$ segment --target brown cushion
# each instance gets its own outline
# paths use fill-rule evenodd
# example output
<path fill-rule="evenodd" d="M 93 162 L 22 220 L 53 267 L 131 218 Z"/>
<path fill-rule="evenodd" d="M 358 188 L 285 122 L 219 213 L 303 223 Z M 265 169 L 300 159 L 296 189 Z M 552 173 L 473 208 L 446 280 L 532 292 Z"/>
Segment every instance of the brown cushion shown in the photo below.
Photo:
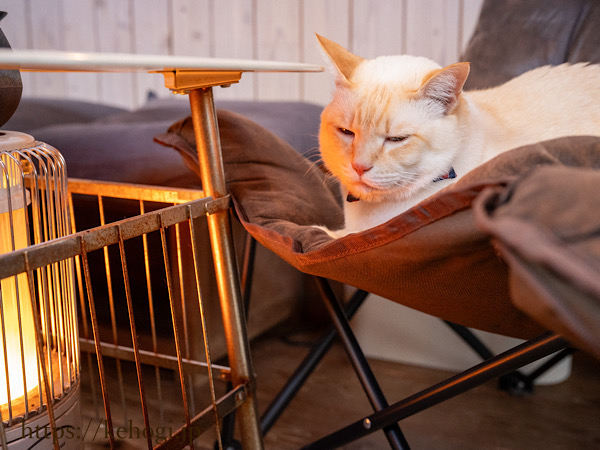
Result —
<path fill-rule="evenodd" d="M 532 337 L 546 330 L 514 306 L 510 299 L 507 265 L 490 242 L 489 235 L 476 226 L 471 203 L 486 187 L 505 187 L 533 168 L 546 165 L 569 166 L 586 166 L 598 161 L 599 141 L 589 138 L 564 139 L 531 146 L 507 153 L 465 176 L 457 183 L 381 226 L 336 240 L 330 238 L 310 224 L 341 225 L 342 211 L 336 191 L 325 175 L 298 156 L 293 149 L 267 131 L 240 116 L 220 110 L 218 115 L 225 168 L 229 188 L 235 200 L 237 211 L 246 229 L 262 244 L 302 271 L 349 284 L 438 317 L 477 329 L 523 338 Z M 197 161 L 191 120 L 187 119 L 173 125 L 166 134 L 156 137 L 157 141 L 178 150 L 194 169 Z M 595 146 L 587 145 L 589 140 L 595 141 Z"/>

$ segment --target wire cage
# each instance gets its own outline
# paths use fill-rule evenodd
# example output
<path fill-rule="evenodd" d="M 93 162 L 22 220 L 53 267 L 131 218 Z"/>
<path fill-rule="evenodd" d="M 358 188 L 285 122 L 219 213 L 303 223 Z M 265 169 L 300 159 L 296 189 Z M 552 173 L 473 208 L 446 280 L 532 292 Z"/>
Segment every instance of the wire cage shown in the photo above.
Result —
<path fill-rule="evenodd" d="M 62 350 L 73 360 L 68 377 L 79 392 L 73 414 L 62 423 L 36 426 L 3 417 L 0 433 L 3 445 L 13 448 L 13 429 L 28 440 L 27 448 L 42 441 L 44 448 L 109 446 L 113 449 L 121 444 L 143 448 L 205 448 L 222 447 L 220 432 L 223 419 L 247 400 L 253 387 L 248 384 L 233 384 L 223 332 L 217 295 L 206 224 L 206 214 L 229 209 L 229 197 L 217 199 L 205 198 L 201 190 L 175 189 L 69 179 L 65 223 L 73 233 L 0 254 L 0 277 L 3 281 L 25 276 L 31 286 L 42 274 L 57 265 L 64 266 L 72 287 L 66 304 L 72 312 L 71 322 L 72 348 Z M 51 419 L 59 413 L 57 401 L 69 394 L 63 388 L 56 398 L 43 401 L 35 411 L 38 416 Z M 41 379 L 52 378 L 49 364 L 36 367 Z M 44 316 L 46 312 L 32 295 L 31 305 Z M 72 320 L 77 309 L 78 328 Z"/>

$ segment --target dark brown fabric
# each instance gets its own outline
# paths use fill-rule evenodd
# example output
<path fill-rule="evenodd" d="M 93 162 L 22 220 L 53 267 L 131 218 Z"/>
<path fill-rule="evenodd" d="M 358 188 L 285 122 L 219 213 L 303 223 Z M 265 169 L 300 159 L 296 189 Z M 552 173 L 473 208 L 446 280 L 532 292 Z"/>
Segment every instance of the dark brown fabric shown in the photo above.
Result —
<path fill-rule="evenodd" d="M 563 335 L 575 345 L 600 357 L 600 197 L 597 193 L 600 185 L 600 171 L 587 169 L 553 166 L 542 168 L 525 177 L 509 189 L 488 189 L 476 201 L 474 206 L 476 222 L 481 228 L 493 235 L 496 245 L 510 266 L 510 286 L 512 299 L 517 306 L 545 326 Z M 596 166 L 600 165 L 600 145 L 596 142 L 597 154 Z"/>
<path fill-rule="evenodd" d="M 538 66 L 582 62 L 600 63 L 600 1 L 593 0 L 486 0 L 483 4 L 476 28 L 461 58 L 471 63 L 471 71 L 464 89 L 480 89 L 498 85 Z"/>
<path fill-rule="evenodd" d="M 467 175 L 449 189 L 444 190 L 405 213 L 376 228 L 334 240 L 310 224 L 340 225 L 343 217 L 339 200 L 328 187 L 325 175 L 314 169 L 291 148 L 264 129 L 237 115 L 221 111 L 218 115 L 227 180 L 241 219 L 246 229 L 262 244 L 302 271 L 352 285 L 438 317 L 478 329 L 523 338 L 531 338 L 545 330 L 514 306 L 510 300 L 507 266 L 490 243 L 489 236 L 477 228 L 470 204 L 485 187 L 502 187 L 515 182 L 524 174 L 539 166 L 590 166 L 600 162 L 598 141 L 591 138 L 564 139 L 526 147 L 503 155 Z M 187 120 L 173 125 L 167 134 L 156 138 L 159 142 L 177 149 L 195 168 L 196 156 L 191 122 Z"/>

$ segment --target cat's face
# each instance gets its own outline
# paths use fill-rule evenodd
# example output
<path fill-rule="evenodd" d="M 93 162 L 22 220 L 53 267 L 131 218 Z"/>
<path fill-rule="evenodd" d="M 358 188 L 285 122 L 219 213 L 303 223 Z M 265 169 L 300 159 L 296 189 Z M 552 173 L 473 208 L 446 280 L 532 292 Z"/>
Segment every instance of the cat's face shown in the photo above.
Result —
<path fill-rule="evenodd" d="M 406 56 L 383 57 L 372 60 L 358 58 L 348 67 L 348 54 L 344 54 L 346 60 L 337 64 L 338 54 L 331 55 L 331 48 L 325 48 L 340 71 L 332 102 L 324 109 L 321 119 L 320 140 L 321 154 L 326 167 L 354 196 L 366 201 L 376 201 L 386 198 L 406 198 L 449 170 L 458 147 L 456 143 L 458 133 L 456 117 L 452 112 L 458 102 L 463 79 L 458 90 L 450 86 L 464 74 L 464 67 L 442 69 L 430 60 Z M 334 46 L 333 53 L 340 49 Z"/>

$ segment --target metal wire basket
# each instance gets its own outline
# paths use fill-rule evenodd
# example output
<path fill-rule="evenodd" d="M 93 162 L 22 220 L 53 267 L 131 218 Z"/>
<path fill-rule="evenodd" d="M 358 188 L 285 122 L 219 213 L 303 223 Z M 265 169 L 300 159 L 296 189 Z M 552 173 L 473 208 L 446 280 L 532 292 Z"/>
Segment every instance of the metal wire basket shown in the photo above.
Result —
<path fill-rule="evenodd" d="M 222 326 L 214 324 L 215 311 L 220 311 L 218 300 L 202 291 L 201 283 L 212 277 L 210 254 L 204 231 L 206 215 L 229 208 L 228 196 L 215 200 L 204 198 L 202 191 L 75 180 L 68 180 L 68 223 L 74 233 L 0 254 L 0 280 L 26 277 L 30 287 L 34 286 L 40 274 L 58 264 L 66 267 L 75 289 L 66 306 L 79 311 L 78 320 L 79 336 L 71 350 L 63 350 L 73 358 L 70 380 L 81 391 L 77 400 L 77 414 L 60 423 L 53 423 L 61 401 L 69 392 L 61 390 L 55 398 L 48 397 L 35 407 L 35 416 L 50 418 L 50 425 L 38 425 L 3 417 L 0 433 L 3 446 L 14 447 L 12 431 L 19 428 L 22 438 L 45 447 L 117 446 L 121 444 L 151 448 L 213 447 L 216 441 L 221 448 L 220 428 L 223 418 L 244 403 L 254 388 L 250 383 L 232 383 L 232 370 L 227 363 Z M 41 364 L 39 342 L 37 372 L 42 380 L 51 380 L 53 375 L 48 364 Z M 219 341 L 221 347 L 215 352 L 209 344 L 211 340 Z M 33 295 L 33 311 L 43 311 Z M 28 190 L 36 183 L 25 177 Z M 71 334 L 77 337 L 77 328 L 72 324 Z M 208 291 L 215 290 L 213 282 L 208 285 Z"/>

